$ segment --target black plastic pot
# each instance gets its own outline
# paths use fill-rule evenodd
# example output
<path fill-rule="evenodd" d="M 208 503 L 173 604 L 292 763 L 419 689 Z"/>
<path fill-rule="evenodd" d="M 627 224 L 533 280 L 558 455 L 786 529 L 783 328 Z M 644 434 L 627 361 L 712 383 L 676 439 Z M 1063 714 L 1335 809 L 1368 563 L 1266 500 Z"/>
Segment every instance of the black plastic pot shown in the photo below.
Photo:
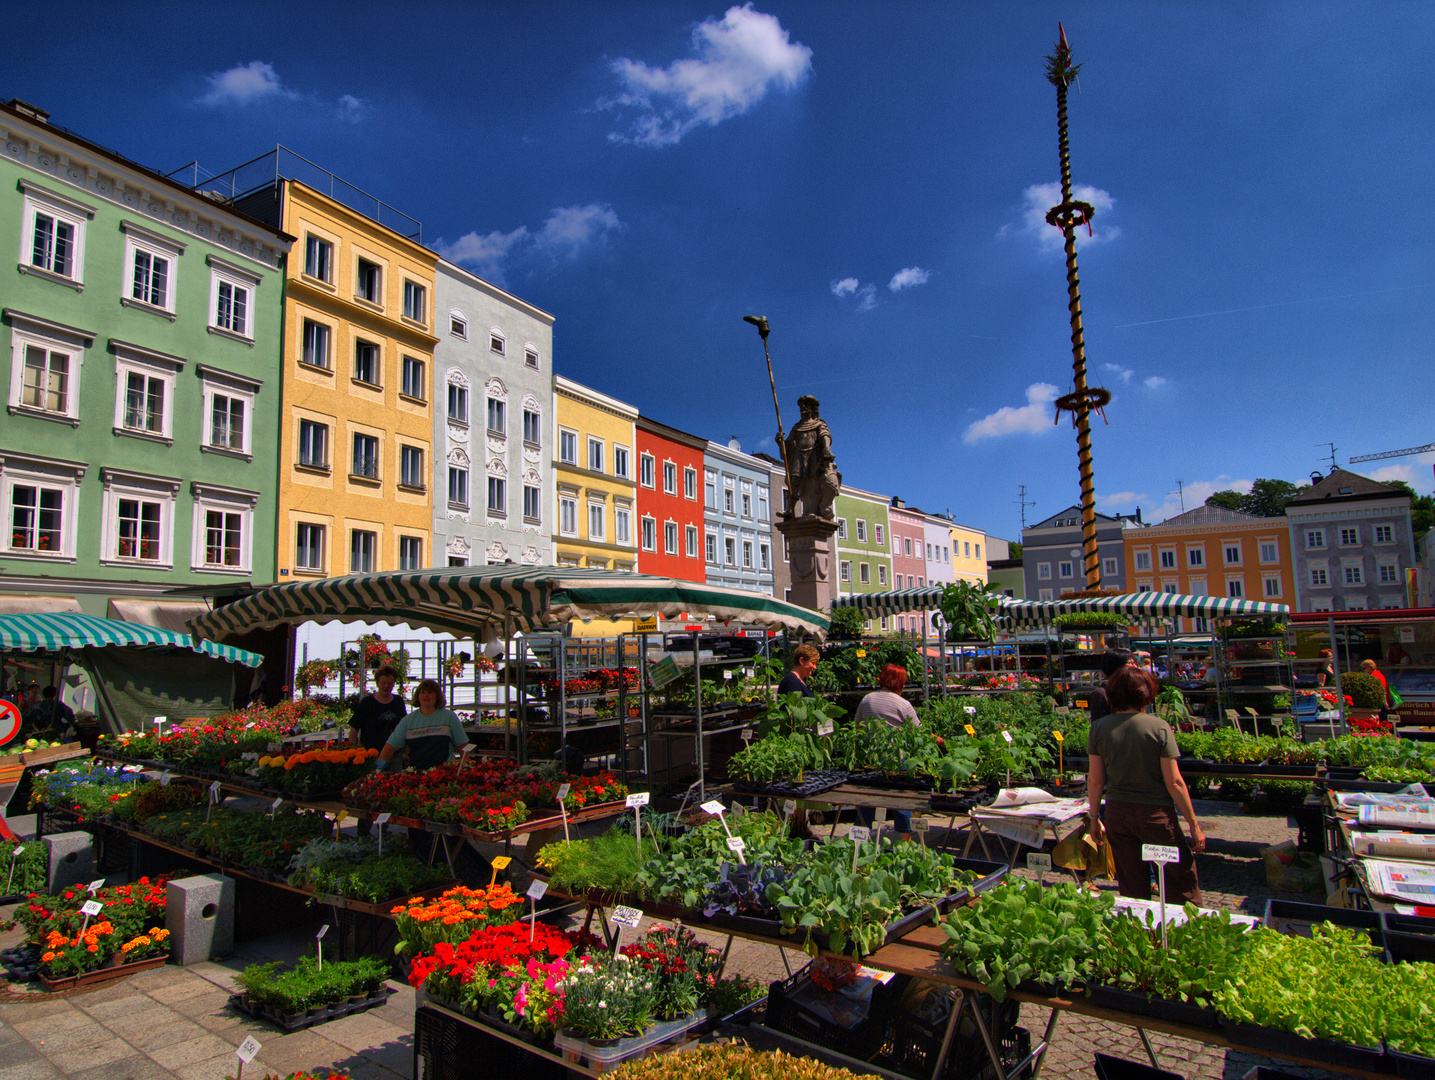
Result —
<path fill-rule="evenodd" d="M 1386 1052 L 1383 1043 L 1372 1046 L 1362 1046 L 1337 1042 L 1321 1038 L 1307 1039 L 1293 1033 L 1235 1022 L 1222 1018 L 1221 1026 L 1230 1040 L 1244 1047 L 1279 1056 L 1289 1056 L 1314 1062 L 1323 1062 L 1338 1068 L 1343 1067 L 1373 1071 L 1382 1071 Z"/>
<path fill-rule="evenodd" d="M 1104 985 L 1088 984 L 1086 988 L 1087 1000 L 1097 1006 L 1142 1016 L 1146 1016 L 1200 1028 L 1215 1029 L 1220 1026 L 1220 1018 L 1215 1009 L 1208 1007 L 1203 1008 L 1184 1002 L 1150 996 L 1143 992 L 1130 991 Z"/>

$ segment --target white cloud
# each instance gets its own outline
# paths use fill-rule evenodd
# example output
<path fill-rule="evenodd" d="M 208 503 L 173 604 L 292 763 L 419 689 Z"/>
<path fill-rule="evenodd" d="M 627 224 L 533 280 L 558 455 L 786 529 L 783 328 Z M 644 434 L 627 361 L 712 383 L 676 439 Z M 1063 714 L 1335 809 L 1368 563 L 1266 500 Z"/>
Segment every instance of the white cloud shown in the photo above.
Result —
<path fill-rule="evenodd" d="M 876 286 L 873 284 L 866 284 L 861 287 L 856 294 L 859 298 L 857 311 L 868 311 L 872 310 L 877 306 L 876 295 Z"/>
<path fill-rule="evenodd" d="M 1144 380 L 1144 385 L 1151 389 L 1157 389 L 1168 384 L 1168 380 L 1162 377 L 1156 376 L 1151 376 Z"/>
<path fill-rule="evenodd" d="M 581 249 L 601 240 L 622 226 L 619 218 L 610 206 L 603 204 L 587 204 L 553 209 L 536 239 L 539 244 L 552 249 L 559 249 L 569 256 L 576 256 Z"/>
<path fill-rule="evenodd" d="M 1125 368 L 1116 364 L 1106 363 L 1101 365 L 1101 370 L 1112 373 L 1116 376 L 1124 383 L 1130 383 L 1135 371 L 1131 369 Z"/>
<path fill-rule="evenodd" d="M 1097 497 L 1096 505 L 1103 510 L 1113 510 L 1128 509 L 1149 498 L 1148 494 L 1125 491 Z"/>
<path fill-rule="evenodd" d="M 888 284 L 889 290 L 895 293 L 903 289 L 925 284 L 929 278 L 929 271 L 918 267 L 908 267 L 896 273 Z"/>
<path fill-rule="evenodd" d="M 256 60 L 209 76 L 210 91 L 197 99 L 199 104 L 208 106 L 245 105 L 274 96 L 293 98 L 298 95 L 285 88 L 271 64 Z"/>
<path fill-rule="evenodd" d="M 367 102 L 350 94 L 344 94 L 338 99 L 337 117 L 342 121 L 350 123 L 357 123 L 367 114 Z"/>
<path fill-rule="evenodd" d="M 1046 223 L 1046 213 L 1061 202 L 1061 192 L 1059 183 L 1031 185 L 1023 192 L 1023 208 L 1019 220 L 1002 226 L 997 235 L 1002 237 L 1013 234 L 1036 238 L 1041 248 L 1046 251 L 1061 251 L 1064 245 L 1064 237 L 1060 230 Z M 1073 189 L 1073 198 L 1091 204 L 1095 209 L 1090 236 L 1085 227 L 1079 226 L 1075 229 L 1078 245 L 1089 245 L 1097 242 L 1113 240 L 1122 234 L 1119 227 L 1105 224 L 1105 219 L 1114 206 L 1115 199 L 1107 192 L 1087 185 L 1076 185 Z"/>
<path fill-rule="evenodd" d="M 774 87 L 795 88 L 810 72 L 812 49 L 792 41 L 775 16 L 755 11 L 750 3 L 729 8 L 721 20 L 708 19 L 693 29 L 693 57 L 675 61 L 665 68 L 654 68 L 640 61 L 621 57 L 610 65 L 625 87 L 619 97 L 599 100 L 598 107 L 608 109 L 632 108 L 639 111 L 628 132 L 611 132 L 610 141 L 649 146 L 674 145 L 696 126 L 712 126 L 748 111 Z"/>
<path fill-rule="evenodd" d="M 1188 511 L 1202 505 L 1208 497 L 1218 491 L 1233 490 L 1244 494 L 1250 491 L 1253 481 L 1249 479 L 1233 479 L 1223 474 L 1212 481 L 1203 480 L 1184 483 L 1182 492 L 1169 492 L 1163 504 L 1148 512 L 1143 512 L 1144 520 L 1153 523 L 1158 523 L 1181 514 L 1183 510 L 1182 496 L 1184 499 L 1184 509 Z"/>
<path fill-rule="evenodd" d="M 1373 470 L 1366 474 L 1370 479 L 1383 483 L 1389 483 L 1393 481 L 1402 481 L 1413 486 L 1415 481 L 1415 475 L 1413 466 L 1401 464 L 1386 466 Z"/>
<path fill-rule="evenodd" d="M 502 264 L 511 250 L 529 235 L 526 226 L 521 226 L 506 234 L 495 231 L 481 237 L 476 231 L 466 234 L 450 245 L 440 240 L 436 245 L 436 249 L 441 255 L 455 263 L 467 265 L 482 276 L 497 281 L 502 279 Z"/>
<path fill-rule="evenodd" d="M 842 297 L 848 296 L 854 294 L 860 285 L 858 279 L 849 277 L 844 279 L 833 281 L 830 287 L 832 292 L 835 296 Z"/>
<path fill-rule="evenodd" d="M 1047 407 L 1059 395 L 1056 386 L 1046 383 L 1036 383 L 1027 388 L 1028 405 L 1020 407 L 1005 406 L 993 413 L 969 425 L 963 437 L 963 442 L 969 445 L 986 438 L 1015 433 L 1037 434 L 1052 427 L 1052 414 Z"/>

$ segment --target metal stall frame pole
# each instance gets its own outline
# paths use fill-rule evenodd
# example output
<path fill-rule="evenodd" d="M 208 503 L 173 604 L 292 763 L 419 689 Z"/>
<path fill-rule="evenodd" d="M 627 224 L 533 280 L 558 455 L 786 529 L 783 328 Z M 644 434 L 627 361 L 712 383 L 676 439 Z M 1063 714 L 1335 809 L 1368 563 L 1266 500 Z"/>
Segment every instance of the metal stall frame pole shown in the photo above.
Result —
<path fill-rule="evenodd" d="M 566 680 L 566 660 L 567 640 L 560 635 L 555 638 L 556 647 L 555 674 L 558 681 L 559 692 L 558 697 L 560 728 L 560 741 L 559 756 L 563 769 L 567 771 L 566 737 L 567 731 L 566 719 L 567 709 Z"/>
<path fill-rule="evenodd" d="M 651 732 L 650 725 L 650 690 L 648 676 L 648 662 L 649 648 L 647 631 L 639 635 L 640 641 L 640 653 L 637 665 L 640 695 L 640 716 L 643 744 L 643 777 L 650 778 L 650 768 L 649 746 Z"/>
<path fill-rule="evenodd" d="M 923 677 L 923 695 L 924 705 L 930 697 L 929 657 L 926 651 L 926 643 L 927 625 L 929 617 L 929 608 L 923 606 L 922 613 L 922 630 L 920 638 L 919 651 L 921 658 Z"/>
<path fill-rule="evenodd" d="M 1348 719 L 1345 709 L 1342 676 L 1343 671 L 1349 664 L 1349 633 L 1346 634 L 1346 663 L 1344 668 L 1341 664 L 1333 614 L 1328 616 L 1328 625 L 1335 678 L 1337 701 L 1337 707 L 1342 728 L 1348 730 Z"/>
<path fill-rule="evenodd" d="M 615 641 L 615 665 L 619 678 L 617 708 L 619 727 L 620 766 L 619 771 L 620 778 L 626 783 L 628 772 L 628 725 L 626 680 L 624 676 L 625 658 L 624 635 L 620 632 Z"/>
<path fill-rule="evenodd" d="M 703 722 L 701 676 L 700 645 L 700 631 L 694 631 L 693 636 L 693 665 L 695 689 L 696 762 L 698 774 L 697 782 L 700 802 L 705 800 L 705 760 Z"/>

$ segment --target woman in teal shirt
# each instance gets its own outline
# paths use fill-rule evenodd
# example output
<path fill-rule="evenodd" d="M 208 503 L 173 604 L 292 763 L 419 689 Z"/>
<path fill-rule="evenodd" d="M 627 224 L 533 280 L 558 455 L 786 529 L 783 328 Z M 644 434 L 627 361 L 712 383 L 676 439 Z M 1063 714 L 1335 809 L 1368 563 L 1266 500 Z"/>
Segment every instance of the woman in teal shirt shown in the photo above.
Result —
<path fill-rule="evenodd" d="M 470 742 L 456 715 L 444 706 L 442 691 L 434 679 L 425 679 L 418 685 L 415 696 L 418 708 L 403 716 L 389 736 L 376 763 L 376 769 L 383 770 L 398 751 L 405 750 L 408 767 L 421 769 L 434 768 L 448 760 L 452 753 Z"/>

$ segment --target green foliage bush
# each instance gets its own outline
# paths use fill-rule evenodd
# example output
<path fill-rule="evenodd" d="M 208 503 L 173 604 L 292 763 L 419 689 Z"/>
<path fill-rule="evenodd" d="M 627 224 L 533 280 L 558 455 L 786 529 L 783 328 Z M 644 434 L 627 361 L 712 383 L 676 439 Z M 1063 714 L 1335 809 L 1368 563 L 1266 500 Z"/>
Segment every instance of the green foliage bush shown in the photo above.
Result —
<path fill-rule="evenodd" d="M 1362 673 L 1352 672 L 1341 675 L 1341 685 L 1346 695 L 1350 697 L 1354 708 L 1378 710 L 1385 706 L 1385 688 L 1375 676 Z"/>

